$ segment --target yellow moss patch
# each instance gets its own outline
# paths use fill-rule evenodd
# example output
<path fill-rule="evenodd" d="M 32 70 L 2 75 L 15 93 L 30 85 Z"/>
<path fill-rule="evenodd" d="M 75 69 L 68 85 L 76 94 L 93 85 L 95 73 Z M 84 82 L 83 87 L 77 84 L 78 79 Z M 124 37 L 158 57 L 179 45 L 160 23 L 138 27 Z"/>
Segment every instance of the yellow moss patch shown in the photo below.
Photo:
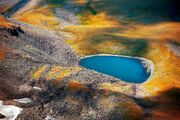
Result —
<path fill-rule="evenodd" d="M 48 80 L 54 79 L 59 72 L 61 71 L 61 67 L 59 66 L 55 66 L 51 68 L 45 76 L 45 79 Z"/>
<path fill-rule="evenodd" d="M 139 38 L 155 40 L 161 41 L 172 40 L 180 41 L 180 23 L 176 22 L 169 22 L 165 23 L 160 23 L 152 25 L 134 25 L 133 27 L 126 30 L 121 33 L 117 34 L 115 35 L 117 35 L 130 38 L 137 38 L 135 39 Z"/>
<path fill-rule="evenodd" d="M 69 26 L 64 29 L 67 32 L 69 32 L 75 35 L 76 37 L 76 39 L 71 39 L 71 38 L 66 41 L 79 55 L 84 56 L 82 55 L 95 54 L 101 52 L 101 53 L 110 52 L 112 53 L 114 48 L 117 50 L 121 49 L 123 48 L 118 47 L 118 49 L 116 44 L 118 42 L 116 41 L 112 38 L 107 39 L 106 41 L 102 41 L 101 43 L 90 43 L 93 41 L 92 38 L 95 39 L 103 38 L 105 34 L 106 35 L 110 35 L 109 36 L 116 31 L 118 32 L 119 31 L 125 29 L 127 29 L 127 26 L 122 24 L 122 22 L 118 20 L 108 16 L 105 12 L 101 12 L 96 15 L 94 15 L 90 14 L 86 12 L 80 16 L 82 24 L 78 26 Z M 104 47 L 104 46 L 108 46 L 109 47 Z"/>
<path fill-rule="evenodd" d="M 23 14 L 24 15 L 22 15 L 18 17 L 14 17 L 16 16 L 12 17 L 16 20 L 22 21 L 33 25 L 36 26 L 44 28 L 51 30 L 53 30 L 58 27 L 59 29 L 59 20 L 55 17 L 51 11 L 48 6 L 43 6 L 45 7 L 42 7 L 35 9 Z"/>
<path fill-rule="evenodd" d="M 91 54 L 95 54 L 99 52 L 106 52 L 111 50 L 112 48 L 117 47 L 117 44 L 118 42 L 109 37 L 108 39 L 103 41 L 99 43 L 93 42 L 92 43 L 93 39 L 97 39 L 101 37 L 103 38 L 105 34 L 109 33 L 112 31 L 110 30 L 111 28 L 113 32 L 113 29 L 120 29 L 122 28 L 112 27 L 99 27 L 93 26 L 95 27 L 81 26 L 72 26 L 70 27 L 66 27 L 65 31 L 72 33 L 75 35 L 76 35 L 76 40 L 73 39 L 73 40 L 70 39 L 66 41 L 65 42 L 71 46 L 78 54 L 82 56 L 85 55 Z M 107 45 L 109 47 L 103 47 Z M 97 35 L 98 37 L 98 38 L 96 37 Z M 108 31 L 109 30 L 111 31 Z"/>
<path fill-rule="evenodd" d="M 63 78 L 67 76 L 80 70 L 82 69 L 79 67 L 70 67 L 68 68 L 63 68 L 60 73 L 60 74 L 57 75 L 55 79 L 55 81 L 59 81 Z"/>
<path fill-rule="evenodd" d="M 113 26 L 115 27 L 120 25 L 120 22 L 117 20 L 110 18 L 112 17 L 107 16 L 105 12 L 101 12 L 96 15 L 87 15 L 87 12 L 86 14 L 81 16 L 81 22 L 82 22 L 84 26 L 89 27 L 87 26 L 100 27 L 113 27 Z"/>
<path fill-rule="evenodd" d="M 99 89 L 103 89 L 108 90 L 115 92 L 126 93 L 133 94 L 133 90 L 132 90 L 131 86 L 124 86 L 120 84 L 115 84 L 107 83 L 103 83 L 99 85 Z"/>
<path fill-rule="evenodd" d="M 38 80 L 41 76 L 42 77 L 43 73 L 44 75 L 43 79 L 44 78 L 46 80 L 52 80 L 52 84 L 53 83 L 56 85 L 61 79 L 74 73 L 82 69 L 83 68 L 77 67 L 67 67 L 55 66 L 51 67 L 49 71 L 47 73 L 46 71 L 48 67 L 48 65 L 46 64 L 44 65 L 39 67 L 38 69 L 31 73 L 32 79 Z"/>
<path fill-rule="evenodd" d="M 159 91 L 164 91 L 168 89 L 173 88 L 175 87 L 180 88 L 180 80 L 179 82 L 180 74 L 180 67 L 179 60 L 180 62 L 180 57 L 176 56 L 168 49 L 166 44 L 156 43 L 151 43 L 150 50 L 147 54 L 147 57 L 153 61 L 155 66 L 155 70 L 150 80 L 142 84 L 143 89 L 149 93 L 149 95 L 153 95 L 158 94 Z"/>
<path fill-rule="evenodd" d="M 32 74 L 32 78 L 36 80 L 38 80 L 41 76 L 44 71 L 45 73 L 46 68 L 47 70 L 48 65 L 45 65 L 41 66 Z"/>

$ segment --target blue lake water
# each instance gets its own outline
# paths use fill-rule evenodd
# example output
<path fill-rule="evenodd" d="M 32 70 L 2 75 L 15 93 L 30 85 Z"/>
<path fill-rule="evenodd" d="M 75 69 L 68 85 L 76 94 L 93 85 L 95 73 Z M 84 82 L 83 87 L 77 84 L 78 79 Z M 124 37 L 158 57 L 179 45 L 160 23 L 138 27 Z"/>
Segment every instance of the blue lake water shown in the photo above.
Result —
<path fill-rule="evenodd" d="M 147 69 L 143 66 L 142 61 L 142 60 L 134 58 L 130 58 L 117 56 L 109 56 L 103 55 L 101 56 L 97 55 L 99 56 L 94 56 L 86 57 L 81 59 L 79 64 L 85 68 L 88 69 L 96 71 L 102 73 L 107 74 L 122 80 L 128 82 L 137 83 L 141 83 L 147 80 L 150 75 L 150 72 L 147 72 Z"/>

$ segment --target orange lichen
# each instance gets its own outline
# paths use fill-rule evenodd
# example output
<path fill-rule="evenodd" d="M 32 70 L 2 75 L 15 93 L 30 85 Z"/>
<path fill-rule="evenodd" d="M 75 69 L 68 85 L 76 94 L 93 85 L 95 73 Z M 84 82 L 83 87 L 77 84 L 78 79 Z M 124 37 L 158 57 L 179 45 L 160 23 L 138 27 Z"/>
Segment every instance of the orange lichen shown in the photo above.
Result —
<path fill-rule="evenodd" d="M 16 26 L 15 25 L 7 20 L 7 19 L 0 15 L 0 27 L 11 28 L 12 26 Z"/>
<path fill-rule="evenodd" d="M 74 3 L 82 5 L 83 3 L 83 5 L 88 2 L 85 0 L 74 0 L 71 2 L 75 2 Z"/>
<path fill-rule="evenodd" d="M 6 11 L 9 7 L 8 5 L 2 5 L 4 6 L 0 6 L 0 13 L 2 13 Z"/>
<path fill-rule="evenodd" d="M 148 119 L 144 119 L 147 120 L 163 120 L 167 119 L 172 120 L 179 120 L 180 116 L 180 111 L 175 109 L 170 108 L 166 108 L 162 107 L 164 108 L 154 110 L 152 113 L 152 116 Z"/>
<path fill-rule="evenodd" d="M 6 47 L 2 45 L 0 45 L 0 60 L 1 60 L 5 59 L 8 52 L 10 51 L 9 48 Z"/>
<path fill-rule="evenodd" d="M 15 25 L 13 25 L 13 24 L 8 21 L 2 16 L 0 16 L 0 28 L 10 28 Z M 5 59 L 6 55 L 10 50 L 9 48 L 5 46 L 0 44 L 0 60 L 1 60 Z"/>
<path fill-rule="evenodd" d="M 141 119 L 145 116 L 143 115 L 144 113 L 143 109 L 136 104 L 135 104 L 131 102 L 121 102 L 118 106 L 119 109 L 122 109 L 121 114 L 122 114 L 128 118 L 125 119 L 130 120 L 134 120 Z"/>
<path fill-rule="evenodd" d="M 77 81 L 73 80 L 72 80 L 68 83 L 68 87 L 73 90 L 82 90 L 87 92 L 88 90 L 89 92 L 89 88 L 83 84 Z"/>

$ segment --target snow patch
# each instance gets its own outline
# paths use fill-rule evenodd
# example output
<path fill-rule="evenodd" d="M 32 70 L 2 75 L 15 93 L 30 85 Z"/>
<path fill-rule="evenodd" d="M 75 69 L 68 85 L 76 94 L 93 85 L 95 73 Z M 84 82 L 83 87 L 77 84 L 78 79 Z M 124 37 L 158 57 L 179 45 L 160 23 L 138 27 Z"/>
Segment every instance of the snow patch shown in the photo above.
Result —
<path fill-rule="evenodd" d="M 21 113 L 22 110 L 23 109 L 12 105 L 3 105 L 3 101 L 0 100 L 0 113 L 5 116 L 7 116 L 3 119 L 6 120 L 15 120 L 20 113 Z"/>
<path fill-rule="evenodd" d="M 22 98 L 20 99 L 14 99 L 14 101 L 25 104 L 30 103 L 33 101 L 29 98 Z"/>

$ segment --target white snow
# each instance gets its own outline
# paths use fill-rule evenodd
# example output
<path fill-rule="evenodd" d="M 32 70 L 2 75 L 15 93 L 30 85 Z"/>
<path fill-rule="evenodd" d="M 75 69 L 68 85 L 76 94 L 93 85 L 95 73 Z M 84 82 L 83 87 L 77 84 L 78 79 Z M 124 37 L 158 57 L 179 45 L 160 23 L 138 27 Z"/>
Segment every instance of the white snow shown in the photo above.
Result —
<path fill-rule="evenodd" d="M 38 87 L 39 86 L 34 86 L 33 89 L 40 91 L 42 91 L 42 88 Z"/>
<path fill-rule="evenodd" d="M 20 99 L 14 99 L 14 101 L 25 104 L 30 103 L 33 101 L 29 98 L 22 98 Z"/>
<path fill-rule="evenodd" d="M 18 114 L 20 114 L 22 110 L 23 109 L 12 105 L 3 105 L 3 101 L 0 100 L 0 113 L 5 116 L 7 116 L 3 119 L 0 120 L 15 120 L 17 118 Z"/>
<path fill-rule="evenodd" d="M 50 116 L 46 116 L 45 120 L 56 120 Z"/>

